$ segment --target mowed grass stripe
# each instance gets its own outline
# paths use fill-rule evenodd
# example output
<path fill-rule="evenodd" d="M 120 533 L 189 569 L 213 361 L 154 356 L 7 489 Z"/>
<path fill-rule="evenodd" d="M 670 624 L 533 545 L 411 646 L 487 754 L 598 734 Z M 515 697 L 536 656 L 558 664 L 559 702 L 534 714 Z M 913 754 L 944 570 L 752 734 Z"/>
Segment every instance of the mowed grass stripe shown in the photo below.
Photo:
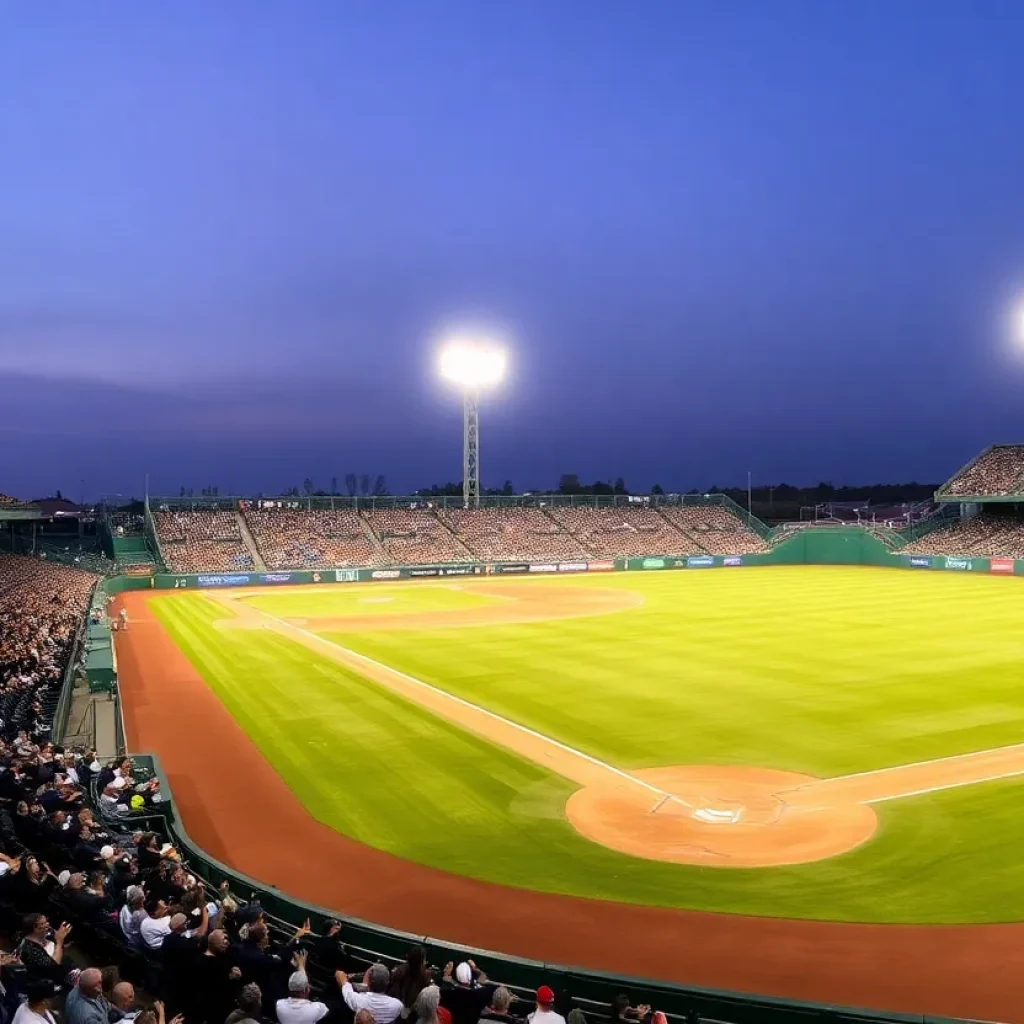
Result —
<path fill-rule="evenodd" d="M 573 787 L 540 768 L 460 730 L 356 674 L 271 631 L 217 631 L 212 623 L 228 614 L 200 595 L 152 600 L 155 615 L 216 694 L 314 816 L 354 838 L 385 849 L 401 848 L 403 855 L 422 860 L 430 849 L 450 842 L 438 828 L 458 826 L 466 837 L 504 832 L 509 822 L 509 807 L 525 793 L 550 793 L 549 812 L 558 813 Z M 439 821 L 421 813 L 434 805 L 449 808 Z"/>
<path fill-rule="evenodd" d="M 378 631 L 333 637 L 336 641 L 624 768 L 702 762 L 763 764 L 827 777 L 1024 741 L 1024 701 L 1017 668 L 1024 660 L 1024 589 L 1014 581 L 865 569 L 788 568 L 579 579 L 571 584 L 629 587 L 646 596 L 642 608 L 600 618 L 446 631 Z"/>
<path fill-rule="evenodd" d="M 1017 666 L 1024 651 L 1024 590 L 1016 581 L 922 573 L 799 569 L 647 574 L 572 580 L 572 586 L 622 586 L 644 595 L 644 607 L 614 616 L 497 628 L 366 633 L 335 638 L 359 651 L 623 767 L 708 761 L 778 765 L 825 776 L 1024 741 Z M 571 786 L 428 715 L 297 644 L 268 631 L 215 631 L 220 610 L 199 594 L 153 600 L 153 607 L 203 675 L 296 792 L 321 820 L 371 845 L 440 868 L 507 884 L 597 898 L 745 913 L 844 920 L 943 922 L 1016 920 L 1024 897 L 1018 852 L 1024 832 L 1018 811 L 1024 780 L 994 782 L 879 806 L 881 829 L 873 842 L 840 858 L 792 869 L 727 871 L 660 864 L 614 854 L 576 835 L 561 816 Z M 310 739 L 319 753 L 291 749 Z M 188 614 L 176 612 L 177 602 L 197 604 Z"/>

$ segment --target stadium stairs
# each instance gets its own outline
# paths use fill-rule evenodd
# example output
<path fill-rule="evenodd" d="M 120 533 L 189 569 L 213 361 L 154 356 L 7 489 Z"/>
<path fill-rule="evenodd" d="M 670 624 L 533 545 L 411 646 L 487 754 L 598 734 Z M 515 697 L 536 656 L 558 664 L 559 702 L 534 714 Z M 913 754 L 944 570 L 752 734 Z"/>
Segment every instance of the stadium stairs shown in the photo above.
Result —
<path fill-rule="evenodd" d="M 434 517 L 442 528 L 452 537 L 458 547 L 465 555 L 466 562 L 473 562 L 478 560 L 478 556 L 471 551 L 471 550 L 458 534 L 439 516 L 435 513 Z"/>
<path fill-rule="evenodd" d="M 690 532 L 684 529 L 677 523 L 668 518 L 663 508 L 658 507 L 657 511 L 659 515 L 671 529 L 675 531 L 683 537 L 689 546 L 686 550 L 697 554 L 710 553 L 710 549 L 705 546 L 699 539 Z"/>
<path fill-rule="evenodd" d="M 267 572 L 267 566 L 260 552 L 256 541 L 241 511 L 235 509 L 234 516 L 241 538 L 252 558 L 256 569 L 262 572 Z"/>

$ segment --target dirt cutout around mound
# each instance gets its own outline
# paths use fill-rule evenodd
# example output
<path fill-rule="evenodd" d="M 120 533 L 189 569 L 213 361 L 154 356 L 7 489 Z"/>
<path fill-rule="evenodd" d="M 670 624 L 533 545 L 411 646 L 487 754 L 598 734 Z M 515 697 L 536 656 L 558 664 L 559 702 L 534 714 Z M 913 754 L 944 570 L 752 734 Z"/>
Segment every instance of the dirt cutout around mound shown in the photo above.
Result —
<path fill-rule="evenodd" d="M 826 780 L 757 766 L 673 766 L 627 771 L 340 645 L 291 620 L 274 617 L 225 593 L 210 596 L 235 613 L 236 628 L 260 628 L 273 630 L 391 690 L 456 725 L 578 784 L 581 788 L 568 799 L 565 818 L 587 839 L 628 855 L 650 860 L 725 868 L 770 867 L 808 863 L 840 855 L 868 841 L 877 829 L 876 803 L 1024 773 L 1024 745 L 917 763 Z M 561 595 L 553 604 L 562 618 L 609 606 L 601 600 L 588 600 L 574 610 L 573 599 L 579 595 L 609 595 L 621 592 L 519 585 L 498 588 L 497 594 L 511 593 L 537 617 L 552 595 Z M 470 610 L 524 615 L 516 606 Z M 435 613 L 450 622 L 459 613 Z M 407 621 L 415 617 L 403 614 L 392 618 Z"/>
<path fill-rule="evenodd" d="M 1024 925 L 1016 924 L 938 926 L 855 924 L 759 917 L 619 903 L 519 889 L 475 880 L 411 862 L 356 842 L 313 818 L 152 614 L 148 592 L 121 595 L 113 609 L 128 608 L 131 629 L 115 636 L 129 750 L 157 753 L 174 796 L 175 809 L 194 843 L 232 868 L 293 897 L 387 927 L 526 958 L 710 988 L 917 1014 L 924 1013 L 1007 1021 L 1020 1016 L 1019 974 L 1024 967 Z"/>

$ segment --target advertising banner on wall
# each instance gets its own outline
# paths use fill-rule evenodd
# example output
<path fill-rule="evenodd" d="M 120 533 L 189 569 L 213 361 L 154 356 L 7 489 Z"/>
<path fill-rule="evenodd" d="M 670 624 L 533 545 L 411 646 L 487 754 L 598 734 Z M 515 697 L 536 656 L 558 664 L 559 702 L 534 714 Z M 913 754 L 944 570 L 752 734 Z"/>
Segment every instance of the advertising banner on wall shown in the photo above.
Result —
<path fill-rule="evenodd" d="M 926 556 L 911 556 L 909 559 L 909 566 L 914 567 L 931 568 L 932 563 L 930 557 Z"/>
<path fill-rule="evenodd" d="M 334 572 L 335 581 L 344 583 L 353 582 L 358 582 L 359 578 L 359 574 L 357 569 L 339 569 Z"/>
<path fill-rule="evenodd" d="M 723 558 L 722 566 L 742 566 L 742 556 L 727 556 Z"/>
<path fill-rule="evenodd" d="M 480 568 L 476 566 L 454 566 L 445 568 L 441 571 L 441 575 L 448 576 L 466 576 L 480 573 Z"/>
<path fill-rule="evenodd" d="M 591 561 L 587 563 L 588 571 L 614 571 L 615 567 L 615 562 L 612 560 L 601 560 L 597 561 Z"/>
<path fill-rule="evenodd" d="M 292 582 L 292 573 L 268 573 L 260 576 L 259 578 L 262 583 L 271 584 L 284 584 Z"/>
<path fill-rule="evenodd" d="M 240 574 L 236 575 L 230 574 L 219 574 L 215 575 L 198 575 L 197 582 L 200 587 L 233 586 L 245 585 L 251 583 L 251 576 Z"/>
<path fill-rule="evenodd" d="M 428 577 L 434 577 L 439 575 L 440 571 L 438 568 L 418 568 L 408 570 L 408 575 L 413 578 Z"/>
<path fill-rule="evenodd" d="M 945 559 L 945 566 L 948 569 L 963 570 L 970 570 L 974 567 L 972 560 L 968 559 L 947 556 Z"/>
<path fill-rule="evenodd" d="M 558 568 L 558 572 L 584 572 L 588 570 L 588 563 L 584 562 L 569 562 L 565 563 L 559 563 Z"/>
<path fill-rule="evenodd" d="M 992 573 L 1009 574 L 1013 574 L 1015 564 L 1013 559 L 1009 558 L 992 558 L 990 561 L 990 569 Z"/>
<path fill-rule="evenodd" d="M 395 569 L 389 570 L 375 570 L 371 572 L 371 579 L 378 580 L 390 580 L 399 579 L 401 576 L 401 570 Z"/>
<path fill-rule="evenodd" d="M 553 573 L 558 571 L 557 565 L 544 563 L 546 564 L 531 564 L 529 567 L 529 573 Z"/>
<path fill-rule="evenodd" d="M 528 572 L 530 568 L 528 564 L 498 564 L 492 567 L 499 574 L 518 574 Z"/>
<path fill-rule="evenodd" d="M 714 558 L 710 555 L 704 556 L 695 556 L 687 557 L 686 562 L 686 566 L 690 568 L 703 567 L 712 567 L 714 564 Z"/>
<path fill-rule="evenodd" d="M 642 569 L 661 569 L 665 568 L 665 560 L 662 558 L 643 558 L 641 565 Z"/>

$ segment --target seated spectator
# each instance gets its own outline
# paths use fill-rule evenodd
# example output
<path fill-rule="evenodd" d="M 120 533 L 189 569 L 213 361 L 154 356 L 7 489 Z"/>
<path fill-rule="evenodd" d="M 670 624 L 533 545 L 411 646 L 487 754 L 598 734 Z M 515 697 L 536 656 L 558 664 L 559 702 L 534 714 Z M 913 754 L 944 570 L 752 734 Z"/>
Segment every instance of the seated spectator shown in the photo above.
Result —
<path fill-rule="evenodd" d="M 13 1017 L 12 1024 L 55 1024 L 54 1018 L 49 1008 L 51 998 L 54 992 L 52 984 L 45 980 L 31 980 L 26 988 L 26 1001 L 19 1006 Z"/>
<path fill-rule="evenodd" d="M 47 865 L 43 864 L 32 854 L 23 859 L 21 870 L 16 874 L 15 907 L 24 914 L 40 912 L 46 905 L 57 884 L 56 877 Z"/>
<path fill-rule="evenodd" d="M 145 891 L 138 885 L 130 887 L 127 891 L 127 900 L 119 913 L 119 924 L 124 937 L 129 946 L 137 949 L 146 948 L 141 933 L 141 923 L 146 915 L 144 907 L 145 901 Z"/>
<path fill-rule="evenodd" d="M 365 1009 L 370 1011 L 376 1024 L 392 1024 L 401 1014 L 404 1008 L 400 1000 L 386 994 L 390 978 L 388 970 L 384 965 L 379 963 L 371 966 L 365 974 L 365 984 L 368 991 L 357 992 L 345 973 L 341 971 L 336 972 L 336 979 L 342 993 L 342 997 L 345 1003 L 353 1013 Z"/>
<path fill-rule="evenodd" d="M 24 937 L 18 948 L 18 954 L 29 978 L 49 980 L 58 989 L 63 983 L 68 973 L 68 967 L 63 963 L 66 941 L 71 932 L 71 925 L 63 922 L 50 939 L 51 927 L 45 914 L 29 914 L 24 923 Z"/>
<path fill-rule="evenodd" d="M 66 998 L 63 1015 L 65 1024 L 109 1024 L 110 1005 L 104 997 L 102 991 L 102 973 L 94 968 L 89 968 L 81 972 L 76 986 L 71 990 Z"/>
<path fill-rule="evenodd" d="M 452 1015 L 448 1010 L 440 1005 L 440 989 L 435 985 L 431 984 L 423 988 L 417 996 L 414 1003 L 412 1016 L 416 1024 L 452 1024 Z"/>
<path fill-rule="evenodd" d="M 612 1002 L 611 1013 L 611 1020 L 615 1022 L 642 1021 L 649 1015 L 651 1009 L 649 1005 L 643 1004 L 632 1008 L 628 995 L 621 994 Z"/>
<path fill-rule="evenodd" d="M 151 900 L 145 908 L 145 915 L 140 922 L 140 935 L 147 949 L 160 949 L 171 930 L 171 924 L 168 906 L 161 900 Z"/>
<path fill-rule="evenodd" d="M 118 1024 L 118 1022 L 131 1022 L 135 1020 L 139 1013 L 135 1006 L 135 993 L 134 986 L 130 983 L 123 980 L 114 985 L 109 998 L 110 1009 L 109 1018 L 110 1024 Z"/>
<path fill-rule="evenodd" d="M 446 964 L 441 985 L 442 991 L 442 1001 L 451 1013 L 453 1024 L 476 1024 L 483 1010 L 490 1002 L 492 993 L 489 987 L 485 987 L 487 980 L 486 976 L 472 960 L 459 963 L 456 968 L 452 962 Z"/>
<path fill-rule="evenodd" d="M 228 1015 L 224 1024 L 262 1024 L 262 995 L 258 986 L 252 982 L 243 986 L 237 998 L 237 1008 Z"/>
<path fill-rule="evenodd" d="M 505 986 L 498 986 L 493 991 L 490 1005 L 484 1009 L 481 1015 L 481 1020 L 486 1021 L 501 1022 L 501 1024 L 522 1024 L 522 1018 L 514 1015 L 510 1012 L 513 996 Z"/>
<path fill-rule="evenodd" d="M 565 1019 L 554 1010 L 555 995 L 552 989 L 545 985 L 538 988 L 536 994 L 536 1009 L 527 1018 L 528 1024 L 566 1024 Z"/>

